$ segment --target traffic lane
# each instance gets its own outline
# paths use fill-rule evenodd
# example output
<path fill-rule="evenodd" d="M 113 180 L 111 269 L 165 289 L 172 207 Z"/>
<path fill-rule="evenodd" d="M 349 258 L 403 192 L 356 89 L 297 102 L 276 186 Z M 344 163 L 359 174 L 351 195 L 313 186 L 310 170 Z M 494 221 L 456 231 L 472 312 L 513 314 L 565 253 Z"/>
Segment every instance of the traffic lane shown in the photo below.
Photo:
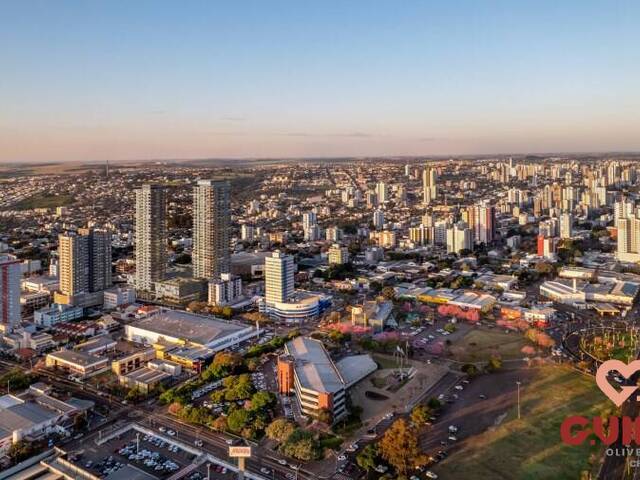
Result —
<path fill-rule="evenodd" d="M 526 388 L 526 384 L 533 375 L 530 370 L 520 369 L 518 370 L 508 370 L 479 376 L 472 380 L 468 385 L 464 385 L 464 390 L 456 392 L 459 397 L 454 403 L 447 404 L 442 413 L 435 423 L 426 429 L 421 440 L 422 450 L 429 451 L 443 449 L 441 441 L 447 442 L 447 449 L 464 441 L 463 439 L 483 432 L 490 427 L 495 426 L 498 419 L 506 412 L 513 408 L 517 401 L 517 381 L 522 382 L 521 388 Z M 459 430 L 455 435 L 458 439 L 455 443 L 447 440 L 449 434 L 448 427 L 451 425 L 455 425 Z M 487 397 L 482 400 L 481 395 Z"/>
<path fill-rule="evenodd" d="M 153 419 L 156 430 L 159 426 L 163 426 L 177 432 L 176 439 L 186 443 L 195 444 L 196 440 L 202 441 L 203 445 L 199 448 L 217 458 L 232 463 L 234 462 L 228 458 L 228 445 L 225 438 L 208 431 L 192 425 L 186 424 L 167 416 L 158 416 Z M 260 475 L 264 475 L 260 470 L 265 467 L 272 471 L 270 478 L 275 478 L 279 480 L 287 480 L 287 474 L 296 473 L 294 470 L 287 466 L 281 465 L 278 457 L 270 457 L 263 454 L 262 450 L 254 447 L 252 451 L 253 455 L 246 463 L 248 469 L 253 473 Z M 311 479 L 316 477 L 312 474 L 302 469 L 298 471 L 298 478 L 303 479 L 307 478 Z"/>

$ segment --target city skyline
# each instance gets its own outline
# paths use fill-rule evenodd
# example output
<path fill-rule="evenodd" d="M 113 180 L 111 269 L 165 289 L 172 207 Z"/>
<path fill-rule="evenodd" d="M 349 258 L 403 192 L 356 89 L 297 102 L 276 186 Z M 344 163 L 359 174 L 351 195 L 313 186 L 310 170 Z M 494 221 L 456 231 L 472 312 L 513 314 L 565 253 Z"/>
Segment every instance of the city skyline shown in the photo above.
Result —
<path fill-rule="evenodd" d="M 542 2 L 443 5 L 436 2 L 392 4 L 385 1 L 365 10 L 362 3 L 305 5 L 282 2 L 244 6 L 193 4 L 180 9 L 167 3 L 90 5 L 27 3 L 7 5 L 7 17 L 12 19 L 0 34 L 4 71 L 0 125 L 0 162 L 16 162 L 233 158 L 433 155 L 640 150 L 638 135 L 640 97 L 634 88 L 638 81 L 638 4 L 620 1 L 613 6 L 583 1 L 580 6 Z"/>

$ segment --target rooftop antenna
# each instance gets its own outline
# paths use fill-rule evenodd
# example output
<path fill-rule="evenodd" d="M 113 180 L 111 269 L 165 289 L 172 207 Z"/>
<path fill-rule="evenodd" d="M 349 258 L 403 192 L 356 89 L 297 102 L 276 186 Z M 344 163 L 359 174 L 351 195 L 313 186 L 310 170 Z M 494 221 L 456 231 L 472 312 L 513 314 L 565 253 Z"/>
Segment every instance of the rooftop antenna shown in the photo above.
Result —
<path fill-rule="evenodd" d="M 106 160 L 106 178 L 108 181 L 109 177 L 109 162 L 110 161 Z"/>

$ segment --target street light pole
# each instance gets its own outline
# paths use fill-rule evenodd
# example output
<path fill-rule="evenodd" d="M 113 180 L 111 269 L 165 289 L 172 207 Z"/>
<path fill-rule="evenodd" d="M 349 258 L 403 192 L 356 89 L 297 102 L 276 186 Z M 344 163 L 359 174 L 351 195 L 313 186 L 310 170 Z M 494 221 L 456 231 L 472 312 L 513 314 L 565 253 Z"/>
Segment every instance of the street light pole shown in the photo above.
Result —
<path fill-rule="evenodd" d="M 520 399 L 520 387 L 521 383 L 520 381 L 516 381 L 517 387 L 517 418 L 519 419 L 521 418 Z"/>

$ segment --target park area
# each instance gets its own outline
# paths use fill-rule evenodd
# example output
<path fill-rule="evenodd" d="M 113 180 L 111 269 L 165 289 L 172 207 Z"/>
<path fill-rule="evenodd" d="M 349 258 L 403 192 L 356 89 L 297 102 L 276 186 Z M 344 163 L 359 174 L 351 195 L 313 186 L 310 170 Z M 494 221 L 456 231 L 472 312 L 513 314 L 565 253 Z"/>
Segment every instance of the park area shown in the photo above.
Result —
<path fill-rule="evenodd" d="M 522 334 L 518 332 L 513 332 L 507 333 L 503 330 L 473 329 L 461 338 L 454 342 L 448 347 L 449 356 L 454 360 L 465 363 L 486 362 L 492 357 L 498 357 L 504 360 L 520 358 L 525 356 L 522 349 L 529 344 Z"/>
<path fill-rule="evenodd" d="M 496 425 L 484 432 L 466 439 L 445 461 L 434 468 L 441 478 L 465 480 L 472 478 L 507 478 L 515 480 L 556 480 L 581 478 L 581 472 L 594 470 L 594 465 L 599 459 L 599 446 L 591 446 L 587 442 L 580 446 L 567 446 L 562 443 L 559 434 L 561 422 L 568 416 L 579 415 L 590 417 L 603 414 L 604 409 L 610 408 L 610 402 L 601 394 L 592 378 L 580 374 L 565 366 L 547 365 L 537 369 L 532 379 L 523 386 L 521 393 L 522 418 L 518 420 L 515 406 L 508 411 L 506 417 L 497 419 Z"/>

